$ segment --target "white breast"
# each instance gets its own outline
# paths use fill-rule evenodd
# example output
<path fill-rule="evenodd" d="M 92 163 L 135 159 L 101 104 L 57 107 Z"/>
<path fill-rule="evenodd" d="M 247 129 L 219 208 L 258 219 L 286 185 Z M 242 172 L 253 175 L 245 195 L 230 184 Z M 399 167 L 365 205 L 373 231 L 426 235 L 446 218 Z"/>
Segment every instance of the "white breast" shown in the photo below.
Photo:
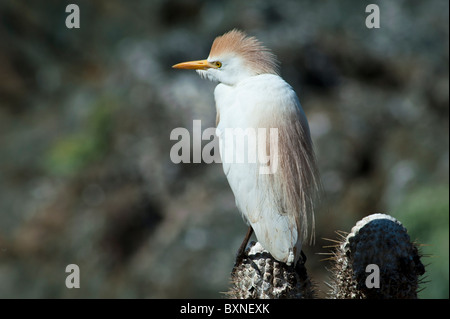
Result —
<path fill-rule="evenodd" d="M 268 180 L 260 177 L 258 163 L 229 163 L 224 156 L 230 152 L 234 154 L 242 150 L 236 148 L 236 143 L 226 142 L 231 136 L 224 133 L 229 129 L 255 129 L 269 125 L 271 118 L 279 120 L 284 117 L 299 113 L 299 120 L 307 124 L 303 111 L 296 95 L 290 86 L 278 76 L 266 74 L 252 77 L 240 82 L 236 86 L 218 85 L 215 90 L 215 97 L 217 109 L 220 115 L 217 131 L 221 144 L 221 156 L 223 164 L 223 168 L 235 197 L 237 206 L 244 218 L 252 227 L 260 243 L 278 260 L 289 264 L 297 260 L 301 250 L 302 240 L 294 220 L 284 212 L 279 204 L 283 199 L 283 194 L 274 194 L 269 191 Z M 249 151 L 245 147 L 244 152 Z"/>

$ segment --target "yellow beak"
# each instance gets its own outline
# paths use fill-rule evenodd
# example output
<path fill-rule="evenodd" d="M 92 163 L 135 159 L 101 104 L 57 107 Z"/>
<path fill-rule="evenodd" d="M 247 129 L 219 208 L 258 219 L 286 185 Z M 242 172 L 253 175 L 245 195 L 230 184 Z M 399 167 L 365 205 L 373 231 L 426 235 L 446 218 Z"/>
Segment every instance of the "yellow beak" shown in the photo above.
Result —
<path fill-rule="evenodd" d="M 192 61 L 180 63 L 173 65 L 172 68 L 183 69 L 197 69 L 204 70 L 210 68 L 216 68 L 216 66 L 206 60 L 199 60 L 195 61 Z"/>

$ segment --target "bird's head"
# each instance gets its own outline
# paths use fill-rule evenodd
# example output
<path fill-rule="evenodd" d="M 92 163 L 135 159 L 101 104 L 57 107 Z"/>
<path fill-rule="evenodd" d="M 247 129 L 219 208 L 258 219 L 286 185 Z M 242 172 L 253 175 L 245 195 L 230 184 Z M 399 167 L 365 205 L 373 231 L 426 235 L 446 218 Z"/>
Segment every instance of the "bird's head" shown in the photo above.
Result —
<path fill-rule="evenodd" d="M 253 37 L 249 37 L 241 31 L 234 29 L 215 39 L 212 45 L 210 53 L 207 59 L 180 63 L 173 66 L 173 68 L 184 69 L 195 69 L 203 77 L 229 85 L 234 85 L 246 78 L 261 74 L 278 74 L 278 62 L 274 54 L 259 41 Z"/>

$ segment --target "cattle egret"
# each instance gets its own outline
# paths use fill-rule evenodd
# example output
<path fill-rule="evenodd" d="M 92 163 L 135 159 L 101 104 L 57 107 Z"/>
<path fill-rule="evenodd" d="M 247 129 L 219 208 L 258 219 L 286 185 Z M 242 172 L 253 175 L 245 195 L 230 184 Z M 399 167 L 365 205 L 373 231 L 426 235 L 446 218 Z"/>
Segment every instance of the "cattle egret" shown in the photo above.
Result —
<path fill-rule="evenodd" d="M 185 69 L 194 69 L 203 77 L 219 82 L 214 91 L 217 114 L 216 118 L 217 132 L 221 145 L 227 145 L 220 148 L 223 169 L 236 200 L 236 205 L 249 226 L 249 230 L 239 250 L 238 258 L 242 258 L 250 235 L 254 232 L 259 242 L 278 261 L 295 266 L 301 254 L 302 244 L 307 237 L 311 227 L 311 241 L 314 233 L 314 223 L 313 202 L 318 186 L 317 167 L 307 119 L 296 94 L 290 85 L 278 75 L 278 62 L 274 54 L 254 37 L 250 37 L 241 31 L 234 29 L 215 39 L 207 59 L 176 64 L 172 68 Z M 238 128 L 242 129 L 277 128 L 276 147 L 271 144 L 274 140 L 271 136 L 267 145 L 270 155 L 269 164 L 278 163 L 271 174 L 260 174 L 258 168 L 261 161 L 254 163 L 235 163 L 224 160 L 224 151 L 241 152 L 234 143 L 222 143 L 227 137 L 224 131 Z"/>

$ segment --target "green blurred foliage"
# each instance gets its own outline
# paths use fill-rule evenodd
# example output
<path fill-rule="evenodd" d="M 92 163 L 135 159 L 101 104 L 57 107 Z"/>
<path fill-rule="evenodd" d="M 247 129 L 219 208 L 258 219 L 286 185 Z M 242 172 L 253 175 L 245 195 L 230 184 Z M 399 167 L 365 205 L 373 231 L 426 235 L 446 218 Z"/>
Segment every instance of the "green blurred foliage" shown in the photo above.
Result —
<path fill-rule="evenodd" d="M 426 268 L 426 272 L 424 279 L 423 289 L 419 295 L 422 298 L 449 298 L 449 222 L 449 189 L 448 185 L 432 185 L 418 188 L 410 192 L 393 213 L 393 216 L 400 220 L 407 229 L 411 239 L 421 245 L 419 250 L 423 255 L 422 261 Z"/>
<path fill-rule="evenodd" d="M 90 106 L 90 110 L 85 119 L 80 126 L 75 132 L 59 138 L 55 141 L 44 158 L 44 167 L 47 173 L 58 176 L 59 175 L 63 176 L 74 175 L 78 173 L 90 164 L 101 159 L 108 151 L 110 145 L 113 122 L 114 104 L 109 101 L 101 100 Z"/>

